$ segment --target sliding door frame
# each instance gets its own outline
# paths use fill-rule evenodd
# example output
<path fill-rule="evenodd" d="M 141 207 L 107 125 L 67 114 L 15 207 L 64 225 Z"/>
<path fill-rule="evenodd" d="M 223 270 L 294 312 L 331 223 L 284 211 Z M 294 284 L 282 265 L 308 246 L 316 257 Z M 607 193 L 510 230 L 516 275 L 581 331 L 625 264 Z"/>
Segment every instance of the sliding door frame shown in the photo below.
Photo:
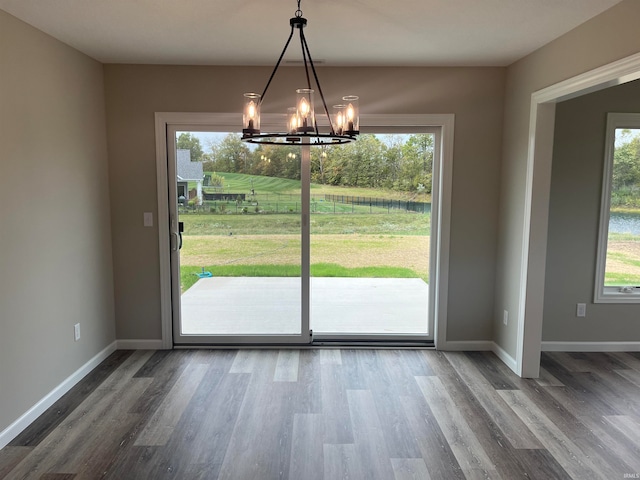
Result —
<path fill-rule="evenodd" d="M 434 152 L 433 173 L 433 186 L 436 203 L 432 204 L 432 225 L 437 225 L 437 233 L 431 236 L 431 251 L 433 255 L 430 266 L 429 317 L 433 326 L 433 338 L 436 348 L 446 348 L 450 224 L 453 157 L 454 114 L 449 114 L 426 115 L 361 115 L 361 125 L 380 131 L 386 127 L 408 127 L 414 130 L 420 127 L 435 127 L 440 129 L 441 138 L 439 151 Z M 157 112 L 155 116 L 157 190 L 158 198 L 158 241 L 159 248 L 162 339 L 162 348 L 169 349 L 174 347 L 172 294 L 171 279 L 171 235 L 169 199 L 169 181 L 167 140 L 170 126 L 182 131 L 204 131 L 210 128 L 229 131 L 231 126 L 241 125 L 241 114 Z M 309 329 L 309 305 L 303 305 L 301 338 L 291 339 L 295 343 L 311 343 L 311 338 L 304 338 Z M 282 115 L 265 115 L 261 122 L 266 129 L 277 128 L 277 124 L 284 121 Z M 309 239 L 309 215 L 302 218 L 303 238 Z M 274 338 L 274 343 L 287 343 L 287 338 Z M 303 180 L 305 175 L 304 152 L 307 148 L 303 148 Z M 306 263 L 309 263 L 309 245 L 307 245 Z M 264 339 L 252 342 L 248 341 L 242 343 L 264 343 Z M 310 162 L 307 158 L 306 170 L 310 170 Z M 308 283 L 305 301 L 309 301 Z M 307 283 L 310 278 L 307 271 Z M 303 281 L 303 299 L 305 294 Z"/>

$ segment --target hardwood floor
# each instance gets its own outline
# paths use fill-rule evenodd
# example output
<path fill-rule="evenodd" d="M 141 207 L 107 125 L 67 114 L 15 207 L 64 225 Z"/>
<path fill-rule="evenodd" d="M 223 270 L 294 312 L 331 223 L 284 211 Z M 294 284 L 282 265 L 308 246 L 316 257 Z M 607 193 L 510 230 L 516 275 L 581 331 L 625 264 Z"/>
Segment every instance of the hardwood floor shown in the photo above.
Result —
<path fill-rule="evenodd" d="M 611 479 L 640 478 L 640 353 L 543 353 L 541 378 L 532 381 L 518 378 L 492 354 L 409 350 L 309 350 L 230 350 L 118 351 L 112 355 L 0 452 L 0 478 L 53 480 L 74 479 L 317 479 L 388 479 Z"/>

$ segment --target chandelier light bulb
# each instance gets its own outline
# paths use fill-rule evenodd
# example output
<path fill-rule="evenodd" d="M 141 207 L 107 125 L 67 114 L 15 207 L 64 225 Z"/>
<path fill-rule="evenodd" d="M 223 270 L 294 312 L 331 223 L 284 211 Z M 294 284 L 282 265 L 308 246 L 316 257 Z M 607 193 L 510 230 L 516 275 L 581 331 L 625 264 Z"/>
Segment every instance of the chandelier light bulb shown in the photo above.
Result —
<path fill-rule="evenodd" d="M 334 105 L 333 108 L 334 113 L 333 117 L 333 121 L 336 135 L 342 135 L 344 131 L 345 119 L 345 112 L 346 106 L 341 104 L 339 105 Z"/>
<path fill-rule="evenodd" d="M 351 95 L 343 97 L 343 99 L 346 103 L 344 121 L 344 133 L 347 135 L 357 135 L 359 132 L 359 108 L 358 103 L 359 97 Z"/>
<path fill-rule="evenodd" d="M 244 93 L 245 103 L 243 113 L 243 134 L 247 134 L 252 135 L 260 133 L 260 103 L 261 95 L 254 93 Z"/>
<path fill-rule="evenodd" d="M 315 131 L 315 124 L 314 105 L 313 100 L 314 90 L 307 88 L 296 89 L 297 99 L 297 110 L 298 122 L 297 133 L 309 133 Z"/>
<path fill-rule="evenodd" d="M 300 108 L 301 113 L 304 117 L 305 116 L 308 114 L 309 108 L 308 103 L 304 97 L 301 101 Z"/>
<path fill-rule="evenodd" d="M 299 124 L 299 120 L 296 107 L 289 107 L 287 110 L 287 132 L 290 134 L 296 134 Z"/>

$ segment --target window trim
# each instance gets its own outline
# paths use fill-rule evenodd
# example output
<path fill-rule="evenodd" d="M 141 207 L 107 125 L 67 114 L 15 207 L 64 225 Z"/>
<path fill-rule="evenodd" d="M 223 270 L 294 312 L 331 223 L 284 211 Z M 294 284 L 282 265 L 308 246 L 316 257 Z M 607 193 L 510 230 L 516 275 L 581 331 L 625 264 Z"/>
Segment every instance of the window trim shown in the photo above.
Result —
<path fill-rule="evenodd" d="M 625 128 L 640 129 L 640 113 L 608 113 L 606 130 L 602 192 L 597 257 L 595 283 L 594 303 L 612 303 L 623 304 L 640 303 L 640 288 L 633 288 L 628 292 L 621 291 L 621 287 L 608 287 L 604 285 L 606 266 L 606 257 L 608 245 L 608 233 L 609 228 L 613 165 L 615 148 L 615 135 L 616 129 Z"/>

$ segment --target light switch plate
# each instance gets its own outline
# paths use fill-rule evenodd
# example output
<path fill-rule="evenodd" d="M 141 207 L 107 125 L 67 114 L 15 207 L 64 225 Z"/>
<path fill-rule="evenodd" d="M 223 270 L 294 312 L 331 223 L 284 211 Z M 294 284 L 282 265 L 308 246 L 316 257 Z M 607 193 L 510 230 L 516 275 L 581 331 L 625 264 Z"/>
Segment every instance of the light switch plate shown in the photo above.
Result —
<path fill-rule="evenodd" d="M 152 227 L 153 225 L 153 216 L 152 212 L 144 212 L 144 226 L 147 227 Z"/>

